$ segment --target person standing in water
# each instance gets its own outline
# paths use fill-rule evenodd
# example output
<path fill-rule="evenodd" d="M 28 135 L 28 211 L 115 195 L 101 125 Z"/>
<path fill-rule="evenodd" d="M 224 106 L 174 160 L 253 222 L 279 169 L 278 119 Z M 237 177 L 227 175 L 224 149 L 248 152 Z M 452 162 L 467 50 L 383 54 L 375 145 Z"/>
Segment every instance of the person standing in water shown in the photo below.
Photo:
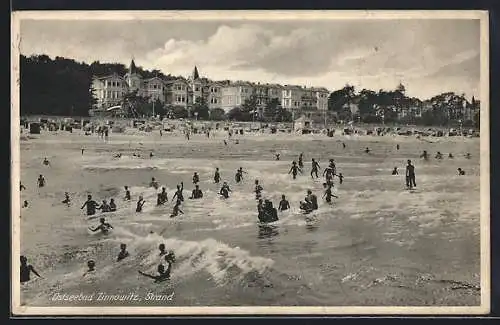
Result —
<path fill-rule="evenodd" d="M 415 169 L 410 160 L 407 161 L 406 172 L 406 184 L 407 188 L 411 190 L 414 187 L 416 187 L 415 174 Z"/>
<path fill-rule="evenodd" d="M 301 168 L 297 166 L 297 164 L 294 160 L 292 163 L 292 166 L 288 174 L 292 174 L 294 180 L 295 180 L 298 173 L 299 172 L 303 173 L 302 172 Z"/>
<path fill-rule="evenodd" d="M 162 256 L 166 254 L 168 252 L 165 249 L 165 244 L 161 243 L 158 248 L 160 252 L 160 254 L 158 255 Z"/>
<path fill-rule="evenodd" d="M 180 201 L 178 200 L 177 199 L 176 203 L 173 208 L 172 214 L 170 215 L 170 219 L 171 218 L 175 217 L 179 215 L 180 212 L 180 214 L 184 214 L 184 213 L 180 208 Z"/>
<path fill-rule="evenodd" d="M 192 194 L 190 198 L 191 199 L 199 199 L 203 198 L 203 193 L 200 188 L 199 190 L 199 185 L 195 185 L 195 189 L 192 190 Z"/>
<path fill-rule="evenodd" d="M 91 216 L 95 214 L 98 205 L 97 202 L 92 199 L 92 195 L 88 195 L 87 197 L 87 201 L 85 202 L 81 208 L 82 209 L 86 207 L 87 209 L 86 214 L 87 212 L 87 216 Z"/>
<path fill-rule="evenodd" d="M 460 168 L 458 168 L 457 171 L 458 171 L 458 175 L 461 176 L 465 175 L 465 171 Z"/>
<path fill-rule="evenodd" d="M 105 221 L 105 218 L 100 218 L 100 224 L 93 229 L 90 226 L 89 229 L 93 232 L 100 231 L 104 234 L 107 234 L 111 228 L 112 230 L 113 228 L 113 226 Z"/>
<path fill-rule="evenodd" d="M 129 252 L 126 249 L 126 244 L 122 243 L 120 246 L 120 251 L 117 258 L 117 262 L 121 261 L 122 260 L 129 256 Z"/>
<path fill-rule="evenodd" d="M 20 181 L 20 191 L 26 190 L 26 188 Z"/>
<path fill-rule="evenodd" d="M 332 203 L 332 197 L 338 198 L 337 196 L 333 195 L 332 190 L 333 186 L 330 184 L 324 183 L 323 185 L 325 189 L 325 191 L 323 197 L 328 204 Z"/>
<path fill-rule="evenodd" d="M 300 153 L 299 156 L 298 161 L 298 165 L 300 169 L 303 169 L 304 168 L 303 161 L 303 153 Z"/>
<path fill-rule="evenodd" d="M 310 203 L 313 210 L 317 210 L 318 208 L 317 196 L 313 194 L 311 190 L 309 190 L 307 191 L 306 202 Z"/>
<path fill-rule="evenodd" d="M 263 189 L 264 188 L 260 185 L 258 180 L 255 180 L 255 189 L 254 191 L 256 195 L 256 198 L 257 200 L 261 198 Z"/>
<path fill-rule="evenodd" d="M 155 280 L 154 283 L 160 283 L 170 279 L 170 276 L 172 264 L 169 261 L 167 270 L 166 271 L 164 266 L 165 265 L 159 264 L 157 268 L 158 275 L 152 275 L 145 273 L 141 271 L 138 271 L 138 273 L 144 276 Z"/>
<path fill-rule="evenodd" d="M 275 154 L 276 160 L 277 161 L 281 160 L 280 159 L 280 153 L 277 153 Z"/>
<path fill-rule="evenodd" d="M 35 270 L 33 266 L 28 264 L 26 256 L 22 255 L 21 257 L 20 255 L 20 261 L 21 265 L 20 266 L 20 282 L 23 283 L 30 281 L 31 272 L 35 274 L 37 276 L 41 278 L 40 274 Z"/>
<path fill-rule="evenodd" d="M 398 170 L 397 166 L 396 168 L 395 166 L 394 169 L 392 171 L 392 175 L 399 175 Z"/>
<path fill-rule="evenodd" d="M 198 184 L 199 182 L 199 176 L 196 171 L 195 173 L 194 171 L 194 174 L 192 180 L 194 185 Z"/>
<path fill-rule="evenodd" d="M 219 168 L 217 167 L 214 174 L 214 183 L 217 184 L 220 182 L 220 177 Z"/>
<path fill-rule="evenodd" d="M 46 183 L 45 179 L 43 175 L 39 175 L 37 182 L 38 183 L 38 187 L 41 188 L 45 186 L 46 184 Z"/>
<path fill-rule="evenodd" d="M 129 201 L 131 200 L 131 196 L 128 186 L 124 186 L 125 191 L 126 193 L 125 192 L 125 196 L 124 200 Z"/>
<path fill-rule="evenodd" d="M 43 165 L 48 166 L 50 166 L 50 164 L 49 160 L 45 157 L 43 161 Z"/>
<path fill-rule="evenodd" d="M 156 181 L 154 177 L 152 177 L 151 182 L 150 181 L 149 187 L 153 187 L 156 191 L 159 187 L 158 182 Z"/>
<path fill-rule="evenodd" d="M 81 155 L 83 156 L 85 148 L 83 146 L 81 149 Z"/>
<path fill-rule="evenodd" d="M 143 196 L 139 196 L 139 198 L 136 205 L 136 212 L 142 212 L 143 205 L 144 205 L 146 201 L 143 198 Z"/>
<path fill-rule="evenodd" d="M 318 174 L 318 170 L 320 169 L 319 163 L 313 158 L 312 159 L 312 163 L 311 161 L 312 166 L 310 175 L 313 179 L 315 175 L 316 178 L 319 178 Z"/>
<path fill-rule="evenodd" d="M 114 200 L 113 198 L 109 200 L 111 201 L 110 202 L 109 206 L 110 212 L 116 212 L 117 208 Z"/>
<path fill-rule="evenodd" d="M 177 202 L 181 203 L 184 202 L 183 191 L 183 182 L 181 182 L 181 185 L 177 185 L 177 190 L 174 195 L 172 199 L 172 201 L 177 198 Z"/>
<path fill-rule="evenodd" d="M 339 173 L 338 176 L 339 180 L 339 184 L 342 184 L 343 182 L 344 175 L 343 177 L 342 173 Z"/>
<path fill-rule="evenodd" d="M 420 158 L 423 158 L 424 160 L 428 160 L 429 156 L 428 158 L 428 154 L 426 150 L 424 150 L 422 154 L 421 153 Z"/>
<path fill-rule="evenodd" d="M 286 199 L 285 195 L 282 195 L 281 198 L 281 200 L 279 204 L 279 209 L 280 213 L 282 211 L 288 210 L 290 208 L 290 204 L 289 203 Z"/>
<path fill-rule="evenodd" d="M 343 141 L 342 143 L 343 149 L 347 148 L 346 147 L 346 145 Z"/>
<path fill-rule="evenodd" d="M 164 187 L 162 187 L 162 191 L 163 192 L 159 193 L 160 204 L 162 205 L 166 202 L 168 201 L 168 195 L 166 191 L 166 188 Z"/>
<path fill-rule="evenodd" d="M 100 210 L 102 211 L 100 212 L 110 212 L 111 210 L 109 205 L 108 205 L 106 200 L 103 200 L 103 201 L 100 207 L 97 208 Z"/>
<path fill-rule="evenodd" d="M 399 152 L 400 146 L 398 143 L 396 146 L 396 150 L 398 150 Z"/>
<path fill-rule="evenodd" d="M 222 197 L 226 199 L 229 198 L 229 192 L 231 192 L 231 190 L 228 185 L 227 182 L 224 182 L 222 187 L 221 188 L 219 193 Z"/>

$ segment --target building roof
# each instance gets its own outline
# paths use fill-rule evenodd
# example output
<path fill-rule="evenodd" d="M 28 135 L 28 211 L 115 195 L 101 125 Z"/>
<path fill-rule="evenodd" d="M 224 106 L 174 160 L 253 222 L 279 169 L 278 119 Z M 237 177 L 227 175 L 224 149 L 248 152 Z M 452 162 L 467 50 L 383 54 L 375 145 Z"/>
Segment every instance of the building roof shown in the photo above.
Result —
<path fill-rule="evenodd" d="M 111 74 L 100 76 L 95 75 L 91 78 L 94 79 L 103 80 L 113 78 L 118 78 L 124 80 L 124 78 L 116 73 L 113 73 Z"/>
<path fill-rule="evenodd" d="M 193 71 L 192 78 L 194 80 L 195 80 L 199 79 L 199 75 L 197 67 L 195 66 Z"/>

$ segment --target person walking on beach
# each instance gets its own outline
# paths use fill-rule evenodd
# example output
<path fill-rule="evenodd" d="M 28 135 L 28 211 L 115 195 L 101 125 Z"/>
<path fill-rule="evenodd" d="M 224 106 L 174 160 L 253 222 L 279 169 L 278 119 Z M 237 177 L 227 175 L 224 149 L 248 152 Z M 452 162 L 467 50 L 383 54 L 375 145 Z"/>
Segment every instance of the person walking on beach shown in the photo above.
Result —
<path fill-rule="evenodd" d="M 30 281 L 30 277 L 31 273 L 33 273 L 37 276 L 41 278 L 40 274 L 35 270 L 33 266 L 28 264 L 26 256 L 22 255 L 21 257 L 20 255 L 20 264 L 21 262 L 20 270 L 20 282 L 23 283 Z"/>
<path fill-rule="evenodd" d="M 81 155 L 83 156 L 85 148 L 83 146 L 81 149 Z"/>
<path fill-rule="evenodd" d="M 220 182 L 220 175 L 219 168 L 217 167 L 214 174 L 214 183 L 217 184 Z"/>
<path fill-rule="evenodd" d="M 407 188 L 411 190 L 414 187 L 416 187 L 415 174 L 415 169 L 410 160 L 407 161 L 406 172 L 406 184 Z"/>
<path fill-rule="evenodd" d="M 310 175 L 314 180 L 314 175 L 317 178 L 319 178 L 318 174 L 318 170 L 320 169 L 319 163 L 313 158 L 312 159 L 312 163 L 311 161 L 312 167 Z"/>
<path fill-rule="evenodd" d="M 139 196 L 139 198 L 136 205 L 136 212 L 142 212 L 143 205 L 144 205 L 146 201 L 144 200 L 142 196 Z"/>
<path fill-rule="evenodd" d="M 82 209 L 86 207 L 87 211 L 86 209 L 87 216 L 91 216 L 95 214 L 96 213 L 96 209 L 98 205 L 97 202 L 92 199 L 92 195 L 88 195 L 87 197 L 87 201 L 85 202 L 81 208 Z"/>
<path fill-rule="evenodd" d="M 43 175 L 39 175 L 37 182 L 38 183 L 38 187 L 41 188 L 45 186 L 46 184 L 46 183 L 45 179 Z"/>
<path fill-rule="evenodd" d="M 292 166 L 288 174 L 292 174 L 294 180 L 295 180 L 298 173 L 299 172 L 303 173 L 302 172 L 301 168 L 298 167 L 296 161 L 293 161 L 292 164 Z"/>

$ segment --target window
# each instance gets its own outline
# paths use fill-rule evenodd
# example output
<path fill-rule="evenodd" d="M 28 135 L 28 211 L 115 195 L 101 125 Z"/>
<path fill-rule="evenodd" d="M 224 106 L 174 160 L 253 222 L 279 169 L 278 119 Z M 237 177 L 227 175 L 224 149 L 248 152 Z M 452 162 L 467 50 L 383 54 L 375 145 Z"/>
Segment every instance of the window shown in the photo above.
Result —
<path fill-rule="evenodd" d="M 198 92 L 200 91 L 200 88 L 197 84 L 195 87 L 195 91 Z"/>
<path fill-rule="evenodd" d="M 211 98 L 210 102 L 213 104 L 217 104 L 218 102 L 217 98 Z"/>
<path fill-rule="evenodd" d="M 177 95 L 176 98 L 176 102 L 181 103 L 185 103 L 186 101 L 186 97 L 183 95 Z"/>

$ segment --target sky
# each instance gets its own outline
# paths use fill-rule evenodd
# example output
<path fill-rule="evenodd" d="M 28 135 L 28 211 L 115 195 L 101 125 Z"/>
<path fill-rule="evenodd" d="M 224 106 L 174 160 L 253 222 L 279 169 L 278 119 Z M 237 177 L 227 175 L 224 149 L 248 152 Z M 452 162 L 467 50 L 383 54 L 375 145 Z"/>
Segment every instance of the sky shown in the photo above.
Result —
<path fill-rule="evenodd" d="M 325 87 L 331 91 L 342 88 L 346 84 L 354 85 L 358 89 L 386 90 L 395 89 L 400 82 L 404 84 L 408 95 L 426 99 L 443 92 L 451 91 L 471 97 L 479 97 L 480 71 L 480 20 L 423 19 L 389 20 L 357 20 L 288 20 L 284 21 L 254 20 L 201 21 L 191 20 L 133 20 L 127 21 L 77 20 L 21 20 L 20 33 L 21 37 L 20 52 L 25 55 L 46 54 L 51 57 L 60 56 L 90 63 L 94 61 L 123 63 L 128 66 L 132 57 L 138 66 L 148 69 L 158 69 L 167 74 L 189 76 L 196 64 L 201 76 L 216 80 L 245 80 L 264 83 L 294 84 L 306 86 Z"/>

